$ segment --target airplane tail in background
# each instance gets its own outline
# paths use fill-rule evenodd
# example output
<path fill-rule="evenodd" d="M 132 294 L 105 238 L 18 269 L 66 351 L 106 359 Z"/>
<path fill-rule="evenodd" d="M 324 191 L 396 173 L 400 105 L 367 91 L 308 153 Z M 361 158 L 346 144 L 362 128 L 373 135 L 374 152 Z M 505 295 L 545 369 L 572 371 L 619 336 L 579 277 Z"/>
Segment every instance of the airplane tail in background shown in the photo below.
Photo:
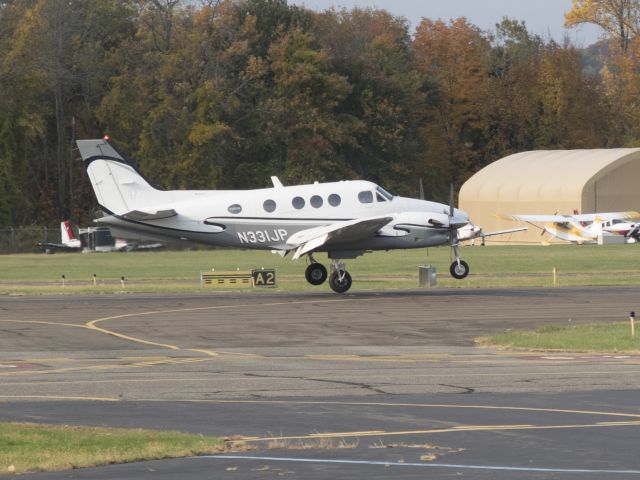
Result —
<path fill-rule="evenodd" d="M 81 244 L 80 240 L 76 238 L 69 221 L 64 221 L 60 223 L 61 233 L 61 238 L 62 244 L 72 248 L 80 248 Z"/>
<path fill-rule="evenodd" d="M 156 204 L 162 201 L 164 192 L 154 189 L 134 166 L 130 163 L 105 139 L 98 139 L 94 140 L 78 140 L 77 144 L 97 199 L 101 207 L 108 212 L 117 215 L 122 215 L 135 210 L 144 210 L 145 205 Z"/>

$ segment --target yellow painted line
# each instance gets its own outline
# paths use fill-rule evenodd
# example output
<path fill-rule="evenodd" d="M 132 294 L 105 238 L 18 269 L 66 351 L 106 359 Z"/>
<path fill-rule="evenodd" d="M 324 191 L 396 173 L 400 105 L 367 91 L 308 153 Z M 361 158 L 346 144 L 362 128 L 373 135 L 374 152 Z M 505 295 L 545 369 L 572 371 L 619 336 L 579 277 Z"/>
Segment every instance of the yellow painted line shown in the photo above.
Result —
<path fill-rule="evenodd" d="M 369 431 L 343 432 L 328 432 L 322 433 L 320 432 L 307 435 L 310 438 L 320 438 L 341 437 L 346 435 L 351 436 L 362 436 L 380 434 L 386 432 L 383 430 L 367 430 Z"/>
<path fill-rule="evenodd" d="M 82 324 L 73 324 L 61 322 L 40 321 L 32 320 L 22 320 L 4 319 L 0 319 L 0 322 L 11 323 L 17 323 L 24 324 L 22 323 L 33 324 L 37 324 L 57 326 L 61 326 L 79 328 L 87 328 Z"/>
<path fill-rule="evenodd" d="M 137 343 L 142 344 L 161 347 L 173 350 L 180 350 L 180 348 L 174 345 L 159 343 L 146 340 L 126 335 L 102 328 L 95 325 L 95 322 L 99 321 L 100 319 L 85 324 L 87 328 L 101 332 L 111 336 Z"/>
<path fill-rule="evenodd" d="M 510 425 L 463 425 L 452 427 L 453 429 L 458 430 L 468 430 L 485 429 L 489 430 L 498 429 L 505 429 L 522 428 L 535 427 L 531 424 L 512 424 Z"/>
<path fill-rule="evenodd" d="M 384 402 L 352 402 L 330 401 L 280 400 L 235 400 L 213 399 L 202 399 L 200 400 L 185 400 L 186 402 L 203 403 L 238 404 L 271 404 L 294 405 L 325 405 L 348 406 L 391 407 L 429 408 L 458 409 L 501 410 L 531 412 L 554 413 L 619 417 L 640 418 L 640 413 L 609 412 L 603 411 L 560 409 L 529 407 L 497 406 L 487 405 L 459 405 L 437 404 L 406 403 Z M 159 401 L 161 400 L 147 399 L 144 401 Z"/>
<path fill-rule="evenodd" d="M 374 355 L 338 354 L 333 355 L 329 354 L 324 355 L 320 354 L 310 354 L 303 357 L 311 360 L 334 361 L 374 362 L 412 363 L 440 361 L 443 358 L 449 357 L 449 354 L 417 354 L 395 355 Z"/>
<path fill-rule="evenodd" d="M 348 437 L 395 436 L 420 435 L 431 434 L 469 432 L 474 431 L 478 432 L 487 431 L 541 430 L 560 429 L 595 428 L 599 428 L 615 426 L 639 426 L 640 422 L 631 421 L 629 422 L 617 422 L 613 425 L 596 423 L 592 424 L 542 425 L 500 425 L 486 426 L 464 425 L 448 428 L 416 430 L 394 431 L 347 432 L 320 434 L 317 433 L 305 435 L 255 438 L 256 437 L 242 437 L 237 440 L 251 442 L 277 441 L 292 440 L 308 440 L 325 438 Z"/>
<path fill-rule="evenodd" d="M 624 425 L 622 426 L 633 425 L 640 425 L 640 421 L 630 421 L 626 422 L 599 422 L 597 423 L 598 425 L 609 426 Z"/>
<path fill-rule="evenodd" d="M 112 397 L 70 396 L 37 395 L 0 395 L 0 399 L 38 399 L 61 400 L 71 400 L 75 401 L 80 400 L 93 401 L 116 402 L 122 401 L 120 398 Z"/>
<path fill-rule="evenodd" d="M 135 337 L 126 335 L 97 326 L 98 323 L 113 320 L 143 316 L 168 314 L 171 313 L 182 313 L 199 311 L 218 310 L 245 308 L 262 308 L 272 306 L 326 303 L 333 303 L 349 301 L 348 299 L 329 299 L 325 300 L 309 300 L 294 302 L 276 302 L 249 304 L 219 305 L 204 307 L 193 307 L 176 309 L 156 310 L 130 313 L 99 318 L 86 322 L 83 326 L 90 329 L 125 340 L 141 344 L 156 346 L 173 350 L 180 350 L 181 347 L 174 345 L 150 341 Z M 191 349 L 195 352 L 205 353 L 210 356 L 214 356 L 218 353 L 211 350 L 205 350 Z M 250 354 L 238 354 L 239 355 L 254 356 Z M 235 354 L 231 352 L 224 352 L 228 354 Z"/>
<path fill-rule="evenodd" d="M 161 365 L 173 365 L 193 363 L 199 363 L 211 360 L 211 356 L 204 358 L 195 358 L 173 359 L 165 361 L 157 360 L 136 363 L 116 364 L 107 364 L 71 367 L 62 368 L 47 370 L 14 370 L 7 372 L 0 372 L 0 377 L 5 377 L 33 375 L 47 375 L 80 371 L 120 370 L 130 368 L 144 368 Z"/>

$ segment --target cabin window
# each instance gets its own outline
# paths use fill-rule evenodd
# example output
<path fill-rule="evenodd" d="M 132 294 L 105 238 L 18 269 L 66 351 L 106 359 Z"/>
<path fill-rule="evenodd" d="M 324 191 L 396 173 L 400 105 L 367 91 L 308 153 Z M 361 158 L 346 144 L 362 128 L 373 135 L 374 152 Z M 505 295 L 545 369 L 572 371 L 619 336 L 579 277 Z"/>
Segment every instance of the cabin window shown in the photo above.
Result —
<path fill-rule="evenodd" d="M 373 193 L 370 191 L 362 191 L 358 193 L 358 198 L 360 202 L 361 203 L 366 204 L 373 203 Z"/>
<path fill-rule="evenodd" d="M 266 200 L 265 200 L 263 204 L 263 207 L 265 211 L 270 213 L 274 211 L 276 208 L 276 203 L 274 200 L 270 199 Z"/>
<path fill-rule="evenodd" d="M 382 196 L 379 192 L 376 192 L 376 201 L 379 202 L 385 202 L 388 200 Z"/>
<path fill-rule="evenodd" d="M 236 214 L 237 214 L 241 213 L 242 209 L 241 205 L 237 204 L 234 204 L 228 207 L 228 209 L 229 213 Z"/>
<path fill-rule="evenodd" d="M 315 208 L 319 208 L 323 205 L 323 201 L 322 197 L 318 196 L 319 195 L 315 195 L 310 198 L 310 202 L 311 206 Z"/>
<path fill-rule="evenodd" d="M 301 197 L 294 197 L 292 201 L 292 206 L 296 209 L 300 209 L 304 208 L 305 204 L 305 200 Z"/>
<path fill-rule="evenodd" d="M 328 198 L 328 202 L 331 206 L 336 207 L 340 205 L 341 201 L 341 197 L 337 194 L 330 194 Z"/>

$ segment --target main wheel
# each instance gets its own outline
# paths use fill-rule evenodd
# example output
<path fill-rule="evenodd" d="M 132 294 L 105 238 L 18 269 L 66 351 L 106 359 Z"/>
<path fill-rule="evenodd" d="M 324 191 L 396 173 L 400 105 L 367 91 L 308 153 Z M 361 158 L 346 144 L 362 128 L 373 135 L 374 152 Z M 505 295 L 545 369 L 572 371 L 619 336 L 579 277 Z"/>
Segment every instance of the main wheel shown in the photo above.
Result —
<path fill-rule="evenodd" d="M 453 277 L 457 279 L 461 279 L 465 278 L 468 274 L 470 270 L 469 265 L 464 261 L 460 259 L 459 264 L 457 260 L 453 262 L 450 267 L 450 273 Z"/>
<path fill-rule="evenodd" d="M 345 270 L 339 270 L 333 272 L 329 278 L 329 282 L 331 289 L 337 293 L 343 293 L 349 290 L 352 284 L 352 279 L 349 273 Z"/>
<path fill-rule="evenodd" d="M 308 282 L 313 285 L 320 285 L 326 281 L 327 277 L 327 270 L 322 264 L 313 262 L 307 267 L 305 271 L 305 277 Z"/>

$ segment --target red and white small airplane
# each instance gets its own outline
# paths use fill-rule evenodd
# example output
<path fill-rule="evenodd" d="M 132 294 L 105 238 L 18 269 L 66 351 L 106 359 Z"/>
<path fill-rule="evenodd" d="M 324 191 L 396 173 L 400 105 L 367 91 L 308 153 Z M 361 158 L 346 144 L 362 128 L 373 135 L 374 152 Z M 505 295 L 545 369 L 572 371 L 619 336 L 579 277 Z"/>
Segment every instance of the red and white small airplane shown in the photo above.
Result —
<path fill-rule="evenodd" d="M 61 235 L 61 243 L 43 242 L 38 243 L 37 246 L 42 248 L 45 253 L 53 254 L 57 251 L 74 252 L 125 252 L 137 250 L 151 250 L 164 248 L 164 244 L 160 243 L 146 244 L 131 243 L 123 239 L 113 237 L 108 227 L 90 227 L 83 229 L 79 229 L 79 234 L 80 238 L 77 238 L 69 221 L 67 220 L 60 223 Z"/>

